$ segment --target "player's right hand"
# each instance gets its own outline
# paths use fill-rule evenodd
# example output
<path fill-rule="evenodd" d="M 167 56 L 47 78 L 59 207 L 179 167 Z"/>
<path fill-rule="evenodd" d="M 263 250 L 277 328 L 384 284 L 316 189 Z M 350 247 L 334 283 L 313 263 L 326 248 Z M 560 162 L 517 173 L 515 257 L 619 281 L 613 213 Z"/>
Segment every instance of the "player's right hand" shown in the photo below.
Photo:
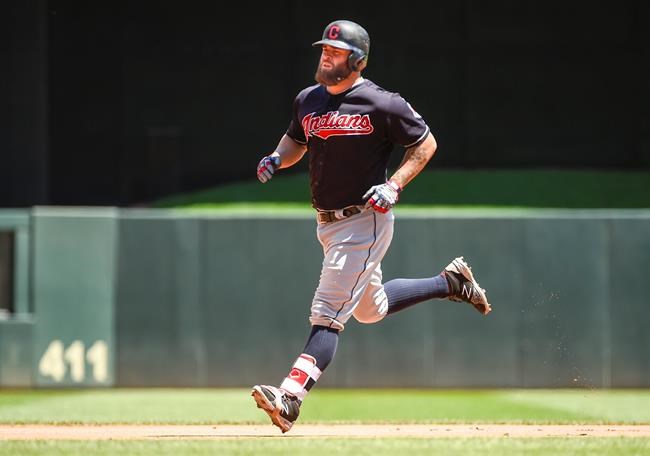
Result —
<path fill-rule="evenodd" d="M 259 163 L 257 169 L 257 177 L 260 182 L 265 183 L 270 180 L 273 176 L 274 172 L 280 167 L 281 162 L 280 157 L 276 156 L 265 156 Z"/>

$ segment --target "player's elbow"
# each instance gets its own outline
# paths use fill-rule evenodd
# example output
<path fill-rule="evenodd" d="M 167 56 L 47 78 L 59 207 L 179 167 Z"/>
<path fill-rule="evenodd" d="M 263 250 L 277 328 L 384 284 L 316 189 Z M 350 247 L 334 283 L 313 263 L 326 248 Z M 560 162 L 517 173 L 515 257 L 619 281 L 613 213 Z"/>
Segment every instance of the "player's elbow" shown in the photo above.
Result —
<path fill-rule="evenodd" d="M 429 159 L 434 155 L 437 149 L 437 143 L 434 137 L 430 132 L 429 134 L 423 145 L 424 145 L 425 148 Z"/>

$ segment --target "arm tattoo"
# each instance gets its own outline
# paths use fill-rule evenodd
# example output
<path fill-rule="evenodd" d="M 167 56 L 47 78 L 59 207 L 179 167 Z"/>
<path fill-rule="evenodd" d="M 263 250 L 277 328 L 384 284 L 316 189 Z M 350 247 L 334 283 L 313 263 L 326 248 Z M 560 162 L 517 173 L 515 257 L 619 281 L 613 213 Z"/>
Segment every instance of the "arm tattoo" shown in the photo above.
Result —
<path fill-rule="evenodd" d="M 393 175 L 392 179 L 398 182 L 402 186 L 411 181 L 426 165 L 430 158 L 428 157 L 422 143 L 407 150 L 402 161 L 395 174 Z"/>

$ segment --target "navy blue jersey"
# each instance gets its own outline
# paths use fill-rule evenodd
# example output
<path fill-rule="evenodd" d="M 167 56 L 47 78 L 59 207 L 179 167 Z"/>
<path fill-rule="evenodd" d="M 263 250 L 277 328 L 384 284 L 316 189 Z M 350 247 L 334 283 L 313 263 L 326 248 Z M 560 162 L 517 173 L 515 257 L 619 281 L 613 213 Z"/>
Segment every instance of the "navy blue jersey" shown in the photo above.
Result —
<path fill-rule="evenodd" d="M 364 204 L 362 197 L 371 186 L 384 183 L 390 154 L 395 144 L 410 147 L 419 143 L 428 136 L 429 128 L 424 121 L 399 94 L 386 91 L 367 79 L 340 94 L 331 96 L 323 85 L 311 86 L 301 91 L 295 99 L 292 120 L 286 134 L 295 141 L 308 146 L 312 201 L 314 207 L 328 210 Z"/>

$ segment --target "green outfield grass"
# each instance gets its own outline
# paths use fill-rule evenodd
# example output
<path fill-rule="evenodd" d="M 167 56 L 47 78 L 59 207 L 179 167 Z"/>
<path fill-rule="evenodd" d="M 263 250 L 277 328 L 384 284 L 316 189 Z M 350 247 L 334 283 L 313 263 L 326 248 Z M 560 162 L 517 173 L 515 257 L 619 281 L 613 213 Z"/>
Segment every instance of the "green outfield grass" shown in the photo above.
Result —
<path fill-rule="evenodd" d="M 372 390 L 320 389 L 311 394 L 301 410 L 300 423 L 535 423 L 650 424 L 650 390 L 485 390 L 467 391 L 445 390 Z M 105 390 L 59 391 L 0 391 L 0 423 L 124 423 L 205 424 L 266 423 L 268 418 L 255 407 L 247 389 L 109 389 Z"/>
<path fill-rule="evenodd" d="M 433 455 L 455 456 L 476 455 L 491 455 L 506 456 L 523 454 L 537 456 L 578 455 L 582 456 L 605 455 L 617 456 L 626 455 L 647 455 L 650 450 L 650 440 L 641 438 L 547 438 L 525 439 L 516 438 L 412 439 L 345 439 L 335 438 L 319 439 L 286 437 L 274 439 L 238 439 L 218 441 L 110 441 L 56 441 L 0 442 L 0 452 L 4 455 L 26 456 L 47 454 L 84 456 L 93 455 L 111 456 L 118 455 L 234 455 L 285 455 L 360 456 Z"/>
<path fill-rule="evenodd" d="M 650 424 L 650 390 L 453 390 L 372 390 L 320 389 L 311 393 L 303 406 L 299 423 L 519 423 L 542 424 Z M 301 454 L 320 455 L 394 455 L 400 453 L 415 455 L 439 454 L 450 455 L 480 454 L 497 455 L 530 454 L 535 455 L 605 455 L 650 454 L 650 439 L 630 437 L 586 438 L 577 437 L 559 438 L 372 438 L 294 438 L 290 433 L 282 437 L 279 432 L 276 437 L 213 440 L 125 441 L 3 441 L 0 434 L 0 455 L 58 454 L 65 455 L 111 455 L 115 454 L 170 455 L 254 454 L 267 455 Z M 0 423 L 105 424 L 232 424 L 261 423 L 270 426 L 266 415 L 255 407 L 247 389 L 108 389 L 104 390 L 0 390 Z"/>
<path fill-rule="evenodd" d="M 401 195 L 400 206 L 439 207 L 511 207 L 559 208 L 650 208 L 650 171 L 625 171 L 513 170 L 480 170 L 474 171 L 437 170 L 422 172 Z M 280 172 L 270 183 L 262 185 L 254 179 L 220 186 L 202 191 L 168 197 L 154 203 L 153 207 L 228 208 L 264 204 L 268 207 L 278 208 L 287 206 L 291 208 L 310 207 L 310 195 L 308 177 L 304 174 L 289 174 Z"/>

